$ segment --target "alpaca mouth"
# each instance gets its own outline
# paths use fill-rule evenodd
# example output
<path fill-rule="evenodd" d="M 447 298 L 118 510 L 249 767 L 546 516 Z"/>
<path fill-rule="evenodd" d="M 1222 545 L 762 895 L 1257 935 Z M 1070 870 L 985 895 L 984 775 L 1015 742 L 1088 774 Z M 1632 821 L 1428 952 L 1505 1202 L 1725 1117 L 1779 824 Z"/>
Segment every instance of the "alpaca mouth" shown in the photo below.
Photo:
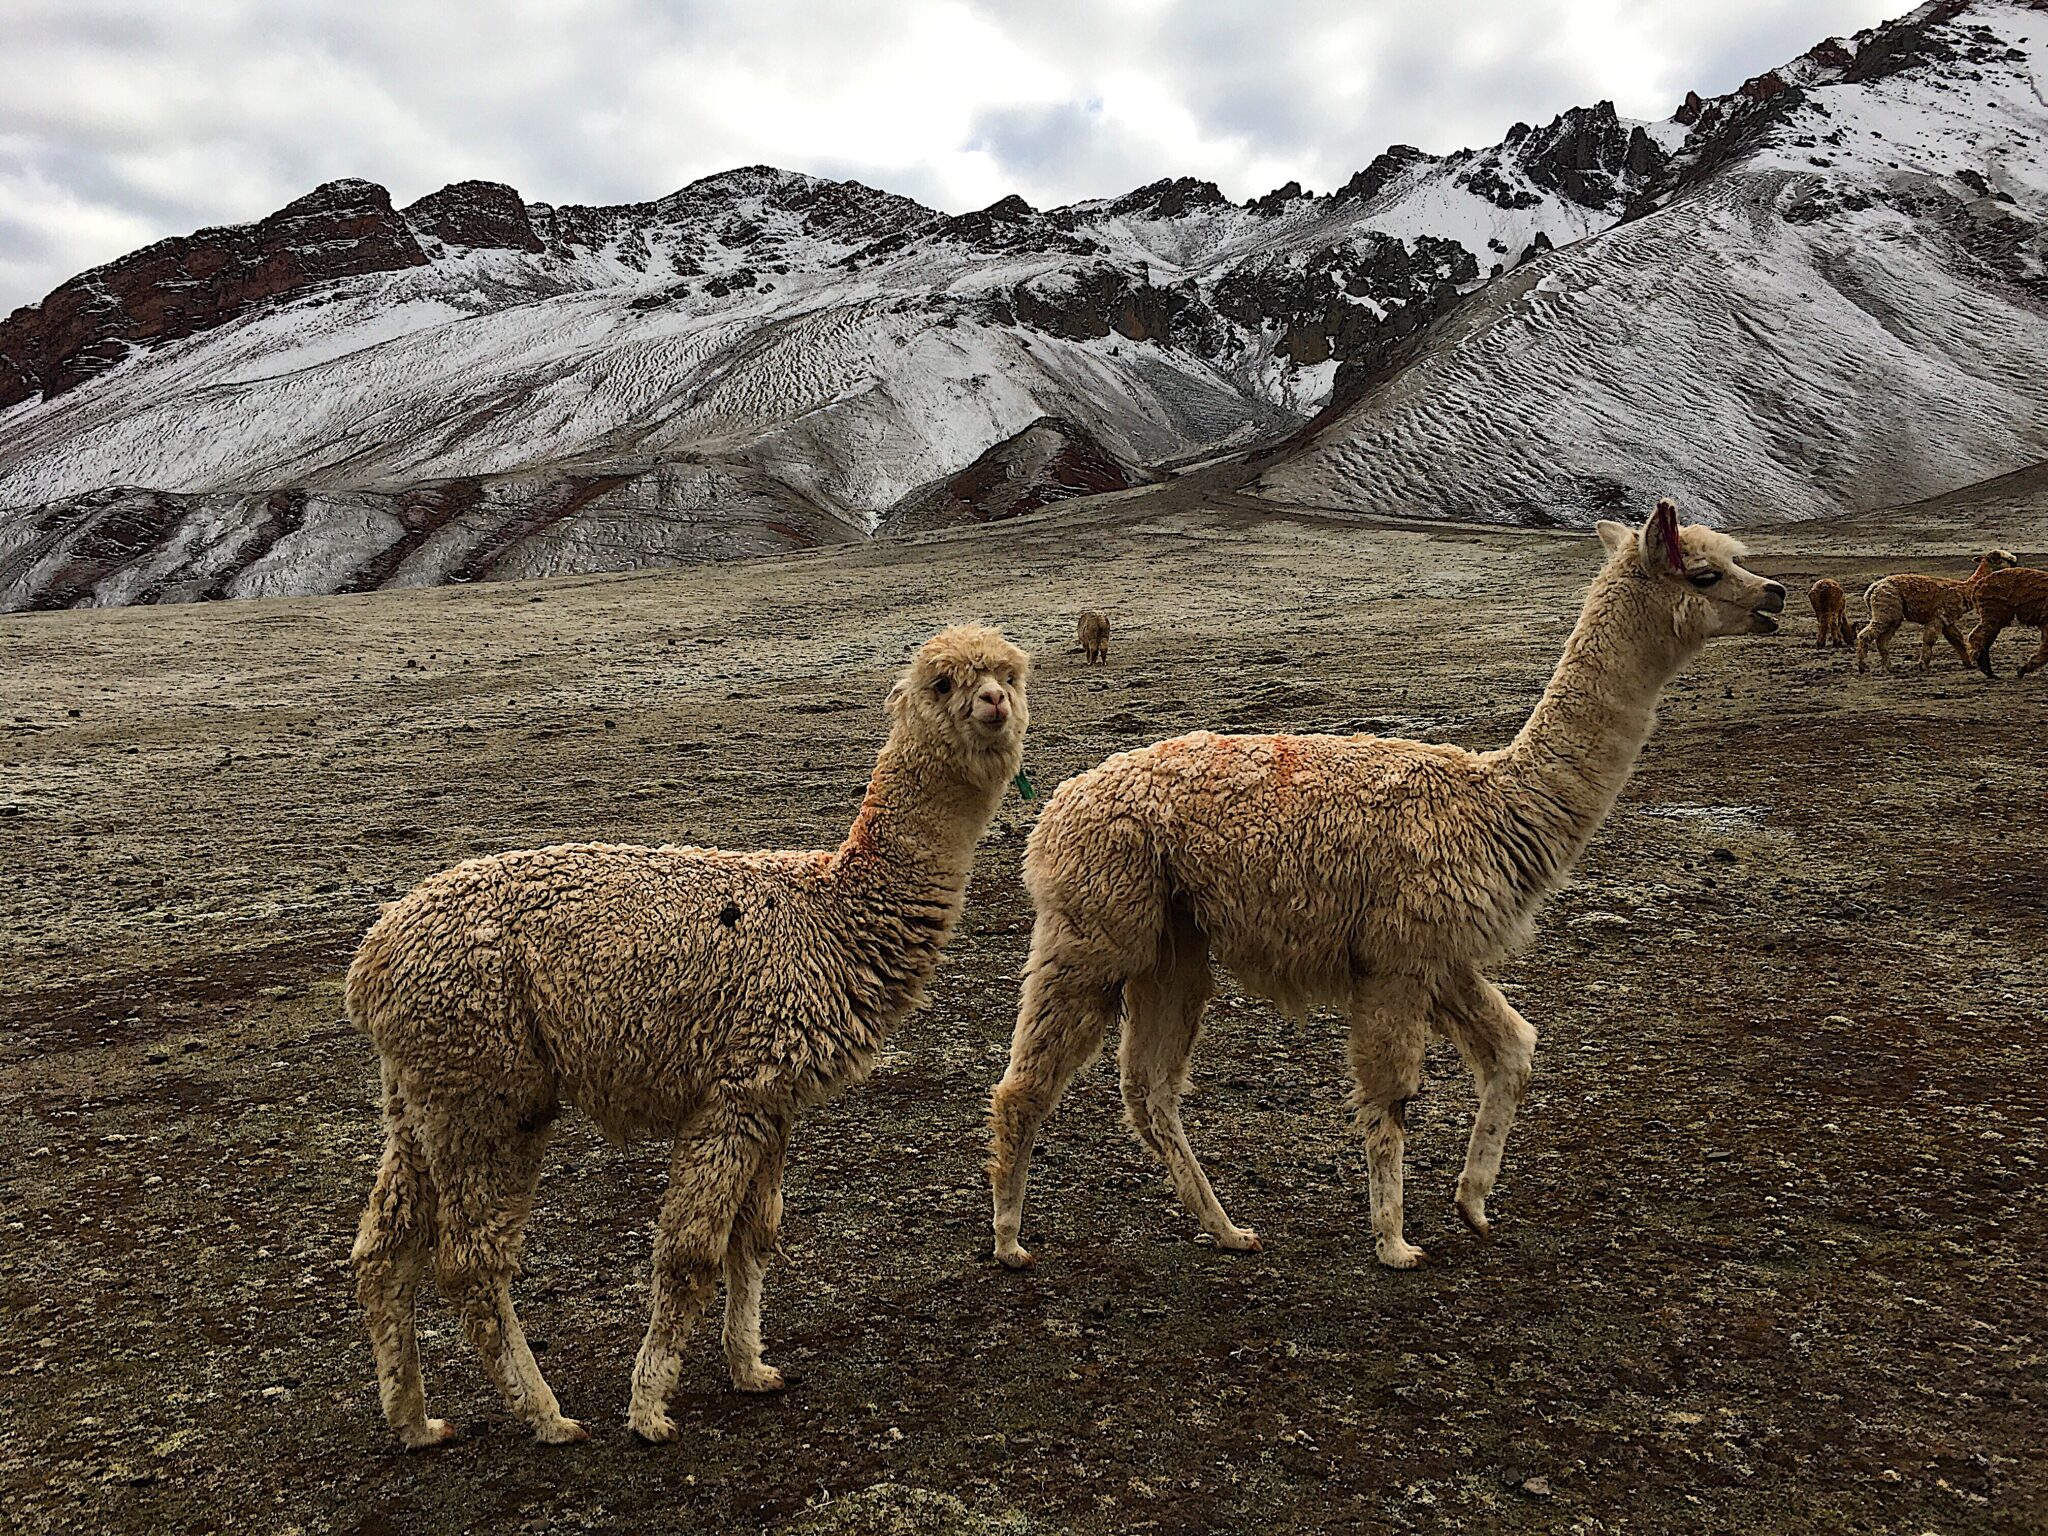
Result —
<path fill-rule="evenodd" d="M 1752 633 L 1766 635 L 1778 633 L 1780 627 L 1779 620 L 1774 615 L 1754 610 L 1751 615 Z"/>

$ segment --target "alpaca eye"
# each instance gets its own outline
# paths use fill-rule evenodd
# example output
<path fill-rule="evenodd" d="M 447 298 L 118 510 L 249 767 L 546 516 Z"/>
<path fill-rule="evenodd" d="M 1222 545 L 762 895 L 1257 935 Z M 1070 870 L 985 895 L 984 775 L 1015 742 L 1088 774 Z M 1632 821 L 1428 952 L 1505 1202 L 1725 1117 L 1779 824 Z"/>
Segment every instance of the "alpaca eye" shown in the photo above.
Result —
<path fill-rule="evenodd" d="M 951 678 L 942 676 L 933 683 L 934 692 L 941 697 L 948 695 L 952 688 Z"/>
<path fill-rule="evenodd" d="M 1717 584 L 1722 578 L 1724 573 L 1718 570 L 1708 570 L 1690 575 L 1689 579 L 1694 586 L 1703 589 Z"/>

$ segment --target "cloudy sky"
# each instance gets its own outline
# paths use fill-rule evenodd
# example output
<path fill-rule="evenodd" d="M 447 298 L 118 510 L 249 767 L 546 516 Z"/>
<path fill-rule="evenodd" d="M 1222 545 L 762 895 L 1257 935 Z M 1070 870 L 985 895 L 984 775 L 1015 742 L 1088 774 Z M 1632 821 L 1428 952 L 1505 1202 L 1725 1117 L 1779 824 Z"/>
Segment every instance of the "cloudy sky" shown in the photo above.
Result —
<path fill-rule="evenodd" d="M 1628 117 L 1666 117 L 1690 87 L 1712 95 L 1836 35 L 1911 8 L 1905 0 L 1260 0 L 256 0 L 9 0 L 0 58 L 0 313 L 34 300 L 63 279 L 161 236 L 259 217 L 322 181 L 351 174 L 384 183 L 401 203 L 464 177 L 508 181 L 532 201 L 597 203 L 650 199 L 711 171 L 757 162 L 864 181 L 960 212 L 1017 191 L 1038 207 L 1120 192 L 1169 174 L 1206 177 L 1240 200 L 1291 180 L 1328 191 L 1392 141 L 1440 151 L 1496 141 L 1508 125 L 1607 97 Z"/>

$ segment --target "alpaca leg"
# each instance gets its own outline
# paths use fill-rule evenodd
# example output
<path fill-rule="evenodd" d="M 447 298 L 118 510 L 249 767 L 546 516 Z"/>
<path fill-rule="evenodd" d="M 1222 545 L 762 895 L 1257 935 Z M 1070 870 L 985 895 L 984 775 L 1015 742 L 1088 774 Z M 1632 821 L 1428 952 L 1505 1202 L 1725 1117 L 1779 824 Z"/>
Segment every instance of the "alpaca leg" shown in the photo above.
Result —
<path fill-rule="evenodd" d="M 715 1292 L 716 1280 L 725 1263 L 735 1217 L 764 1161 L 775 1129 L 761 1118 L 719 1102 L 705 1109 L 678 1140 L 671 1155 L 670 1185 L 658 1221 L 654 1243 L 649 1326 L 633 1367 L 628 1422 L 634 1433 L 651 1442 L 672 1441 L 678 1432 L 666 1409 L 680 1374 L 682 1345 Z"/>
<path fill-rule="evenodd" d="M 1456 1046 L 1474 1074 L 1478 1092 L 1478 1108 L 1456 1194 L 1456 1209 L 1469 1227 L 1481 1237 L 1491 1236 L 1485 1205 L 1498 1176 L 1506 1142 L 1531 1074 L 1536 1032 L 1488 980 L 1474 972 L 1459 979 L 1439 997 L 1433 1022 Z"/>
<path fill-rule="evenodd" d="M 1930 671 L 1934 640 L 1940 630 L 1939 622 L 1923 626 L 1918 670 L 1925 672 Z"/>
<path fill-rule="evenodd" d="M 386 1147 L 351 1256 L 357 1275 L 357 1294 L 366 1316 L 375 1358 L 381 1404 L 388 1422 L 408 1449 L 442 1444 L 456 1433 L 448 1421 L 426 1417 L 416 1324 L 417 1289 L 434 1241 L 436 1195 L 424 1155 L 406 1119 L 405 1103 L 394 1072 L 385 1072 Z"/>
<path fill-rule="evenodd" d="M 742 1391 L 759 1393 L 779 1391 L 785 1385 L 781 1372 L 763 1362 L 760 1323 L 763 1281 L 768 1260 L 776 1245 L 782 1208 L 781 1182 L 788 1127 L 785 1123 L 776 1142 L 769 1149 L 735 1219 L 724 1267 L 727 1297 L 723 1332 L 724 1349 L 734 1386 Z"/>
<path fill-rule="evenodd" d="M 1120 1051 L 1122 1090 L 1129 1124 L 1139 1140 L 1165 1162 L 1173 1188 L 1187 1210 L 1223 1249 L 1256 1252 L 1261 1246 L 1255 1231 L 1235 1226 L 1218 1199 L 1187 1138 L 1180 1116 L 1179 1100 L 1189 1084 L 1189 1060 L 1199 1034 L 1202 1011 L 1212 990 L 1206 938 L 1185 914 L 1174 915 L 1156 968 L 1133 977 L 1127 988 L 1127 1011 Z"/>
<path fill-rule="evenodd" d="M 1956 653 L 1966 668 L 1971 664 L 1969 650 L 1966 641 L 1953 621 L 1945 618 L 1941 623 L 1940 630 L 1942 636 Z"/>
<path fill-rule="evenodd" d="M 1982 619 L 1970 639 L 1971 663 L 1987 677 L 1996 677 L 1991 658 L 1991 648 L 2005 625 Z"/>
<path fill-rule="evenodd" d="M 2016 671 L 2016 677 L 2022 680 L 2048 663 L 2048 627 L 2044 627 L 2040 644 L 2032 655 L 2020 664 Z"/>
<path fill-rule="evenodd" d="M 1430 1001 L 1429 989 L 1415 978 L 1376 978 L 1353 999 L 1349 1045 L 1354 1082 L 1354 1101 L 1367 1152 L 1373 1233 L 1379 1262 L 1392 1268 L 1413 1268 L 1424 1261 L 1424 1251 L 1404 1241 L 1403 1170 L 1406 1106 L 1419 1090 Z"/>
<path fill-rule="evenodd" d="M 440 1116 L 427 1142 L 439 1195 L 436 1263 L 442 1288 L 458 1311 L 462 1327 L 511 1411 L 544 1443 L 564 1445 L 589 1438 L 582 1423 L 564 1417 L 532 1354 L 510 1293 L 510 1282 L 518 1272 L 525 1228 L 538 1183 L 551 1115 L 545 1110 L 512 1120 L 500 1115 L 485 1117 L 467 1104 L 457 1114 Z"/>
<path fill-rule="evenodd" d="M 1041 917 L 1034 936 L 1008 1068 L 992 1094 L 990 1118 L 990 1171 L 996 1256 L 1008 1268 L 1024 1268 L 1034 1261 L 1019 1243 L 1029 1161 L 1038 1131 L 1071 1077 L 1095 1057 L 1121 1001 L 1122 980 L 1085 956 L 1066 952 L 1083 946 L 1070 931 Z"/>

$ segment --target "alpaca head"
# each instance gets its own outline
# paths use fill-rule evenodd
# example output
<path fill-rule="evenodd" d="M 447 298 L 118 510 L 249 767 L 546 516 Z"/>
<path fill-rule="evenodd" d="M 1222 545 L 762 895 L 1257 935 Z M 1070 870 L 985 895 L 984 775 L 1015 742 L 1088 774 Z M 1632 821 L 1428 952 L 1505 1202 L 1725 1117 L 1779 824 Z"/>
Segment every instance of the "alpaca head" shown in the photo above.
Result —
<path fill-rule="evenodd" d="M 924 644 L 889 694 L 888 707 L 897 735 L 938 756 L 972 782 L 983 787 L 1007 781 L 1019 772 L 1029 712 L 1026 691 L 1030 666 L 1029 656 L 992 628 L 957 625 L 938 634 Z"/>
<path fill-rule="evenodd" d="M 2020 563 L 2019 557 L 2010 551 L 1999 549 L 1993 549 L 1985 552 L 1980 558 L 1980 566 L 1988 572 L 2017 567 Z"/>
<path fill-rule="evenodd" d="M 1738 559 L 1746 552 L 1739 542 L 1716 530 L 1698 525 L 1679 527 L 1675 503 L 1666 497 L 1638 531 L 1615 521 L 1601 521 L 1596 528 L 1609 551 L 1633 561 L 1639 573 L 1649 579 L 1654 600 L 1669 610 L 1671 631 L 1683 644 L 1694 645 L 1719 636 L 1775 633 L 1785 600 L 1784 586 L 1741 567 Z"/>

